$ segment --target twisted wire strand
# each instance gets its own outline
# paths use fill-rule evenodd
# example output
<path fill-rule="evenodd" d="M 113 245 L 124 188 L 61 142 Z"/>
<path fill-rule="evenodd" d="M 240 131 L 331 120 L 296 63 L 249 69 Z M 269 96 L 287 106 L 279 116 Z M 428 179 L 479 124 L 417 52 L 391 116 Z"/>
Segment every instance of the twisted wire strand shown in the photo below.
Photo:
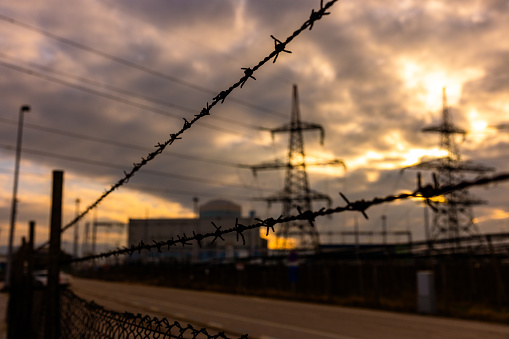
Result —
<path fill-rule="evenodd" d="M 122 248 L 97 254 L 69 260 L 66 262 L 81 262 L 96 259 L 128 254 L 132 255 L 136 252 L 141 253 L 142 250 L 149 251 L 156 249 L 160 253 L 165 246 L 168 250 L 173 246 L 182 245 L 182 246 L 191 245 L 194 240 L 201 247 L 203 240 L 212 238 L 211 244 L 218 240 L 224 240 L 223 235 L 230 233 L 236 233 L 238 242 L 240 238 L 245 243 L 243 232 L 247 230 L 262 228 L 266 228 L 266 235 L 269 235 L 270 231 L 275 232 L 274 227 L 275 225 L 298 220 L 305 220 L 313 224 L 317 217 L 352 211 L 361 213 L 367 220 L 368 216 L 366 211 L 373 206 L 411 198 L 420 198 L 425 199 L 426 203 L 432 208 L 436 208 L 431 200 L 431 198 L 440 196 L 471 187 L 484 185 L 509 180 L 509 172 L 503 172 L 490 176 L 480 177 L 473 180 L 465 180 L 453 185 L 440 186 L 435 177 L 433 184 L 422 185 L 420 174 L 417 177 L 417 187 L 413 192 L 387 196 L 382 198 L 376 197 L 370 200 L 359 200 L 350 202 L 344 194 L 339 193 L 344 200 L 346 205 L 333 208 L 323 208 L 317 211 L 306 210 L 306 211 L 299 210 L 299 214 L 285 217 L 280 216 L 276 219 L 272 218 L 263 219 L 255 219 L 259 222 L 249 225 L 243 225 L 239 223 L 237 218 L 234 226 L 229 228 L 225 228 L 212 222 L 212 226 L 216 229 L 212 232 L 202 234 L 193 232 L 193 236 L 187 236 L 184 232 L 183 236 L 177 235 L 177 239 L 173 238 L 165 241 L 155 241 L 151 244 L 146 244 L 142 241 L 137 245 Z"/>
<path fill-rule="evenodd" d="M 156 145 L 156 150 L 150 153 L 138 163 L 134 163 L 132 169 L 128 172 L 124 171 L 124 177 L 120 179 L 108 189 L 94 202 L 61 229 L 62 233 L 71 227 L 79 221 L 107 197 L 112 192 L 128 182 L 140 169 L 157 156 L 163 152 L 166 147 L 170 146 L 176 141 L 181 139 L 181 135 L 187 130 L 191 128 L 197 121 L 206 116 L 210 115 L 210 111 L 218 104 L 222 104 L 231 93 L 239 87 L 242 88 L 245 83 L 250 79 L 256 80 L 253 75 L 257 70 L 273 58 L 273 64 L 281 52 L 292 53 L 285 49 L 290 42 L 307 28 L 312 29 L 315 22 L 319 20 L 324 16 L 331 14 L 326 11 L 339 0 L 332 0 L 323 5 L 323 0 L 320 3 L 320 9 L 316 11 L 313 8 L 309 18 L 283 42 L 270 35 L 274 41 L 274 50 L 267 56 L 257 64 L 251 68 L 251 67 L 242 68 L 244 75 L 236 82 L 227 89 L 222 91 L 213 98 L 210 104 L 207 102 L 205 107 L 189 121 L 183 117 L 184 122 L 182 127 L 179 131 L 170 134 L 170 139 Z M 49 244 L 49 241 L 39 246 L 37 250 L 41 249 Z"/>

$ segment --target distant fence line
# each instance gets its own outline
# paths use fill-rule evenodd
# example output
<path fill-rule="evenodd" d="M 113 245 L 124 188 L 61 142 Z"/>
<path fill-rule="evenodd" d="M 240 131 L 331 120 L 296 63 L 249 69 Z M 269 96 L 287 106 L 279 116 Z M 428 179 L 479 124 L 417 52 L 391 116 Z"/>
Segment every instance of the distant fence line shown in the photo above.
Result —
<path fill-rule="evenodd" d="M 126 247 L 93 255 L 73 259 L 69 262 L 77 262 L 128 254 L 131 255 L 137 252 L 141 253 L 142 250 L 149 251 L 156 249 L 160 252 L 165 247 L 169 250 L 172 246 L 183 245 L 181 246 L 191 245 L 191 241 L 196 241 L 199 246 L 201 246 L 202 241 L 209 238 L 213 238 L 212 243 L 219 239 L 223 241 L 222 235 L 229 233 L 236 233 L 238 241 L 244 241 L 243 231 L 258 228 L 266 228 L 266 234 L 269 235 L 270 231 L 274 232 L 274 226 L 287 222 L 298 220 L 308 220 L 313 226 L 316 217 L 351 211 L 362 213 L 365 218 L 368 218 L 366 211 L 373 206 L 411 198 L 424 198 L 430 207 L 434 208 L 430 198 L 440 196 L 455 191 L 471 187 L 489 184 L 509 180 L 509 173 L 505 172 L 470 180 L 465 180 L 453 185 L 440 186 L 435 177 L 434 183 L 423 186 L 421 182 L 421 177 L 419 172 L 417 176 L 417 188 L 411 193 L 404 193 L 396 195 L 389 195 L 383 198 L 374 198 L 370 200 L 358 200 L 351 203 L 346 196 L 340 193 L 341 196 L 345 201 L 347 205 L 329 209 L 323 208 L 317 211 L 302 211 L 298 209 L 300 214 L 286 217 L 281 216 L 277 218 L 257 219 L 260 222 L 249 225 L 245 225 L 239 224 L 237 220 L 234 226 L 229 228 L 224 228 L 211 222 L 216 231 L 203 234 L 193 232 L 193 236 L 187 236 L 186 234 L 178 235 L 176 240 L 174 238 L 164 241 L 155 241 L 151 244 L 146 244 L 142 241 L 137 245 L 132 244 L 129 248 Z"/>
<path fill-rule="evenodd" d="M 438 315 L 467 316 L 469 312 L 486 310 L 486 314 L 470 314 L 472 318 L 491 320 L 487 310 L 501 310 L 508 306 L 509 267 L 507 260 L 509 254 L 470 253 L 439 255 L 430 255 L 421 252 L 414 255 L 405 254 L 405 245 L 361 249 L 358 254 L 355 249 L 322 253 L 312 256 L 300 256 L 298 262 L 290 263 L 288 254 L 276 258 L 270 257 L 221 263 L 206 263 L 188 264 L 175 261 L 147 262 L 127 261 L 120 265 L 107 265 L 93 269 L 86 269 L 77 272 L 78 276 L 113 281 L 130 281 L 170 287 L 249 295 L 264 297 L 378 308 L 414 313 L 417 309 L 417 271 L 431 271 L 434 275 Z M 509 320 L 506 312 L 504 317 Z"/>

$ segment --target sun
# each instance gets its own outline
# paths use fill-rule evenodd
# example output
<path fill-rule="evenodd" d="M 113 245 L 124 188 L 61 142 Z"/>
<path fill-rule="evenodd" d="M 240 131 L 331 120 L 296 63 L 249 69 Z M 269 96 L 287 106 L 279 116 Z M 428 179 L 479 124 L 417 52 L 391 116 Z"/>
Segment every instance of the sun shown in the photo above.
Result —
<path fill-rule="evenodd" d="M 472 109 L 467 115 L 469 119 L 470 123 L 470 131 L 474 133 L 482 133 L 486 131 L 488 127 L 488 123 L 484 120 L 481 117 L 478 112 L 474 109 Z"/>
<path fill-rule="evenodd" d="M 449 105 L 455 105 L 460 101 L 463 85 L 467 82 L 483 76 L 484 72 L 480 69 L 476 68 L 458 69 L 450 69 L 438 64 L 422 62 L 417 62 L 409 58 L 403 57 L 398 60 L 400 72 L 400 76 L 406 88 L 414 92 L 417 99 L 425 105 L 424 110 L 435 111 L 439 110 L 442 106 L 442 90 L 445 86 L 447 90 L 447 100 Z"/>

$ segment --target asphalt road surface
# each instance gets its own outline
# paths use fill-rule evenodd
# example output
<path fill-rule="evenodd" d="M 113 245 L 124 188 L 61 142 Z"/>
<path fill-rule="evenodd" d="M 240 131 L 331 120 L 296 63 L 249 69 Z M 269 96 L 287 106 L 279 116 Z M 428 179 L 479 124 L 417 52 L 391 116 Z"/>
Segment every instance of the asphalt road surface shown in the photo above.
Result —
<path fill-rule="evenodd" d="M 270 339 L 331 338 L 338 339 L 377 338 L 404 339 L 435 338 L 454 339 L 509 338 L 509 326 L 472 321 L 378 311 L 286 301 L 159 287 L 136 284 L 116 283 L 73 278 L 72 288 L 75 293 L 88 300 L 93 300 L 107 309 L 152 315 L 159 317 L 163 316 L 172 321 L 177 320 L 183 325 L 187 322 L 202 327 L 226 330 L 229 335 L 235 334 L 239 336 L 247 333 L 250 338 Z"/>

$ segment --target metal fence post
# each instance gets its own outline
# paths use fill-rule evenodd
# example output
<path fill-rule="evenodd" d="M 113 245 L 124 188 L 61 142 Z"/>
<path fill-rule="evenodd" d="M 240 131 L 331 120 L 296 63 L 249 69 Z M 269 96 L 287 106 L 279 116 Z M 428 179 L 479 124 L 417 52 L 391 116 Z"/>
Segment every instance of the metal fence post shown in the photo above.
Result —
<path fill-rule="evenodd" d="M 47 284 L 46 305 L 47 309 L 46 316 L 45 339 L 57 339 L 59 335 L 60 309 L 59 276 L 60 253 L 61 237 L 62 211 L 63 172 L 64 171 L 53 171 L 53 182 L 52 195 L 51 218 L 50 241 Z"/>
<path fill-rule="evenodd" d="M 24 321 L 26 330 L 26 338 L 34 338 L 35 331 L 32 327 L 33 294 L 34 294 L 33 287 L 33 277 L 34 255 L 34 242 L 35 244 L 34 235 L 35 221 L 29 221 L 29 240 L 26 246 L 23 265 L 24 265 L 25 293 Z"/>
<path fill-rule="evenodd" d="M 26 240 L 23 236 L 22 240 L 22 244 L 16 253 L 13 253 L 12 262 L 12 273 L 10 277 L 9 298 L 7 315 L 8 329 L 8 338 L 11 339 L 26 338 L 26 328 L 27 324 L 25 323 L 26 295 L 25 296 L 26 288 L 26 279 L 24 269 L 24 264 L 26 260 Z"/>

